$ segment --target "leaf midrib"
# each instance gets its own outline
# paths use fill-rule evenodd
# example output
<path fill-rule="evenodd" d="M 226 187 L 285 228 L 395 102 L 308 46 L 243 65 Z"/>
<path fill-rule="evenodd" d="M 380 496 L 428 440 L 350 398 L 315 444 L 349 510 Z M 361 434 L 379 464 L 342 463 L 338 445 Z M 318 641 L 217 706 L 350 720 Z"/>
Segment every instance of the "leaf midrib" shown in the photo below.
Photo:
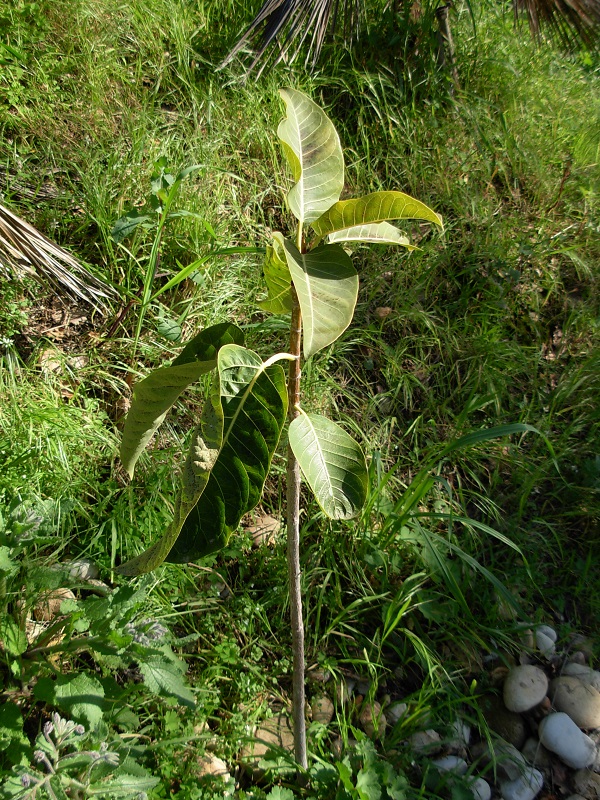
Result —
<path fill-rule="evenodd" d="M 335 494 L 327 467 L 327 461 L 325 457 L 323 448 L 321 446 L 318 434 L 312 421 L 307 414 L 303 414 L 304 417 L 309 425 L 315 441 L 317 450 L 320 456 L 320 460 L 322 463 L 322 468 L 327 479 L 326 484 L 328 488 L 328 492 L 329 496 L 335 504 L 337 502 Z"/>
<path fill-rule="evenodd" d="M 223 441 L 221 447 L 221 452 L 228 442 L 232 430 L 235 425 L 236 421 L 244 406 L 257 380 L 266 370 L 264 361 L 260 366 L 256 365 L 256 373 L 240 397 L 240 400 L 223 437 Z M 246 364 L 233 364 L 230 368 L 254 366 Z M 252 420 L 248 417 L 254 427 L 257 427 Z M 219 374 L 219 384 L 221 379 Z M 228 395 L 232 397 L 237 395 Z"/>

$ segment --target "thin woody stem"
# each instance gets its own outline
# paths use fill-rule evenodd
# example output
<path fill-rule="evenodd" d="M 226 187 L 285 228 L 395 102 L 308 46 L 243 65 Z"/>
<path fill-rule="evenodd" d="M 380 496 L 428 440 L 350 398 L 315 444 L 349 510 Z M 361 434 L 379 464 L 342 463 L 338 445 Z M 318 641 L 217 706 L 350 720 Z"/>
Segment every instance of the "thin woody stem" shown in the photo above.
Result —
<path fill-rule="evenodd" d="M 296 761 L 305 771 L 308 765 L 306 741 L 304 672 L 305 672 L 303 615 L 302 610 L 300 557 L 300 467 L 289 445 L 288 446 L 287 477 L 287 547 L 293 651 L 293 716 L 295 755 Z M 300 385 L 301 311 L 296 291 L 292 285 L 292 308 L 289 352 L 297 358 L 288 365 L 288 386 L 289 418 L 290 422 L 299 414 L 297 408 L 300 398 Z M 299 224 L 298 243 L 302 241 L 302 230 Z"/>

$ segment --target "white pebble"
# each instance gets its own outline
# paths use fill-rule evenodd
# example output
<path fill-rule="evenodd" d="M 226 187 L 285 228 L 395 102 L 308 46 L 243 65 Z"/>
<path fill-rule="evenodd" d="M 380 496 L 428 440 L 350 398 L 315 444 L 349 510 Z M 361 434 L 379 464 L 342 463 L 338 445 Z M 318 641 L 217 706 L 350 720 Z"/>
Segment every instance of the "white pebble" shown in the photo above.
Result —
<path fill-rule="evenodd" d="M 535 632 L 536 645 L 538 650 L 544 657 L 549 658 L 555 653 L 555 643 L 549 636 L 537 629 Z"/>
<path fill-rule="evenodd" d="M 496 761 L 497 772 L 501 780 L 513 781 L 523 774 L 528 765 L 523 755 L 519 752 L 515 746 L 503 741 L 498 741 L 494 743 L 493 750 Z"/>
<path fill-rule="evenodd" d="M 391 725 L 395 725 L 406 713 L 408 709 L 408 704 L 401 702 L 394 702 L 385 708 L 386 717 Z"/>
<path fill-rule="evenodd" d="M 411 748 L 417 753 L 427 753 L 429 754 L 441 751 L 441 736 L 434 730 L 427 730 L 413 733 L 409 740 Z"/>
<path fill-rule="evenodd" d="M 471 729 L 469 725 L 462 720 L 456 718 L 452 724 L 453 739 L 452 743 L 465 747 L 469 745 L 471 734 Z"/>
<path fill-rule="evenodd" d="M 490 800 L 492 792 L 490 786 L 487 781 L 480 777 L 478 777 L 469 786 L 475 800 Z"/>
<path fill-rule="evenodd" d="M 574 769 L 581 769 L 590 765 L 594 762 L 596 755 L 596 748 L 593 740 L 581 731 L 568 714 L 561 712 L 556 712 L 543 719 L 539 726 L 539 737 L 542 744 L 549 750 L 558 755 L 563 762 Z"/>
<path fill-rule="evenodd" d="M 433 760 L 432 763 L 436 768 L 442 772 L 454 772 L 455 774 L 464 775 L 468 768 L 468 766 L 465 760 L 453 755 L 450 755 Z"/>
<path fill-rule="evenodd" d="M 73 580 L 79 580 L 84 581 L 97 578 L 99 573 L 98 567 L 91 561 L 87 559 L 77 559 L 69 563 L 69 573 Z"/>
<path fill-rule="evenodd" d="M 579 678 L 568 676 L 562 676 L 551 681 L 550 694 L 555 710 L 568 714 L 579 728 L 593 730 L 600 727 L 600 693 L 590 685 L 582 682 Z"/>
<path fill-rule="evenodd" d="M 506 678 L 503 689 L 503 697 L 506 708 L 513 712 L 521 713 L 530 710 L 539 704 L 545 698 L 548 688 L 548 678 L 542 669 L 532 665 L 520 665 L 511 669 Z"/>
<path fill-rule="evenodd" d="M 521 775 L 514 780 L 502 782 L 500 788 L 501 793 L 503 800 L 533 800 L 542 789 L 544 781 L 542 773 L 532 767 L 528 767 Z"/>
<path fill-rule="evenodd" d="M 541 633 L 548 637 L 555 644 L 557 640 L 557 634 L 555 630 L 551 627 L 545 624 L 537 627 L 536 631 Z"/>
<path fill-rule="evenodd" d="M 563 675 L 575 677 L 584 683 L 591 686 L 600 692 L 600 672 L 589 667 L 575 662 L 569 662 L 564 667 L 562 671 Z"/>

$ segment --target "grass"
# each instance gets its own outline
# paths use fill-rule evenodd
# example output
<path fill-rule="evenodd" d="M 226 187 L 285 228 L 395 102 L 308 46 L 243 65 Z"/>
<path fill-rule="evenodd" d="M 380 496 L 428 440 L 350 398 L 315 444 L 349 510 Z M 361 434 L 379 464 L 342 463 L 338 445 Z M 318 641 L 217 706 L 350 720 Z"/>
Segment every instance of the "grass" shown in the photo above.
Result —
<path fill-rule="evenodd" d="M 115 564 L 145 547 L 167 524 L 173 500 L 174 458 L 194 420 L 178 405 L 131 488 L 125 484 L 114 459 L 128 383 L 178 352 L 157 330 L 157 312 L 184 318 L 183 339 L 202 327 L 231 317 L 246 329 L 249 345 L 262 353 L 286 345 L 279 321 L 259 313 L 260 265 L 253 256 L 225 257 L 151 307 L 134 360 L 131 345 L 153 236 L 140 231 L 120 247 L 109 233 L 128 204 L 139 205 L 147 195 L 152 165 L 162 155 L 174 169 L 204 165 L 183 183 L 178 205 L 198 216 L 175 220 L 164 241 L 156 287 L 207 251 L 206 220 L 222 246 L 263 245 L 270 229 L 287 231 L 283 199 L 286 181 L 272 134 L 282 113 L 276 89 L 290 84 L 309 92 L 325 106 L 341 133 L 348 158 L 349 194 L 394 187 L 415 195 L 444 215 L 444 236 L 411 230 L 421 249 L 408 256 L 381 249 L 359 254 L 361 289 L 355 322 L 339 342 L 304 365 L 306 400 L 317 410 L 334 410 L 370 453 L 373 501 L 368 514 L 346 527 L 327 523 L 308 500 L 303 521 L 303 569 L 309 664 L 332 672 L 331 697 L 352 674 L 370 679 L 369 698 L 408 697 L 410 713 L 377 748 L 408 778 L 415 798 L 428 791 L 398 747 L 430 712 L 440 729 L 462 713 L 480 725 L 473 696 L 489 680 L 481 659 L 491 650 L 517 652 L 520 620 L 503 619 L 495 586 L 473 566 L 472 558 L 518 595 L 525 619 L 555 624 L 564 640 L 573 632 L 593 633 L 598 614 L 598 328 L 599 199 L 598 63 L 584 54 L 568 57 L 551 46 L 536 47 L 486 4 L 476 11 L 476 34 L 465 11 L 454 22 L 462 89 L 452 100 L 426 58 L 419 65 L 374 24 L 355 55 L 330 47 L 314 77 L 284 65 L 244 84 L 214 67 L 251 14 L 243 4 L 68 0 L 32 5 L 12 0 L 0 20 L 11 51 L 0 50 L 0 186 L 3 202 L 74 253 L 120 293 L 105 319 L 71 308 L 87 320 L 53 339 L 60 305 L 36 285 L 6 282 L 0 302 L 0 494 L 3 502 L 72 501 L 50 544 L 42 544 L 29 556 L 45 563 L 85 555 L 97 561 L 107 581 Z M 128 731 L 149 748 L 136 756 L 162 778 L 151 797 L 221 797 L 211 781 L 199 789 L 194 758 L 206 745 L 234 764 L 252 721 L 285 703 L 291 687 L 284 542 L 256 551 L 242 533 L 221 555 L 193 568 L 163 567 L 149 586 L 148 611 L 176 631 L 197 697 L 196 710 L 183 710 L 117 673 L 138 723 Z M 484 443 L 435 461 L 447 442 L 472 430 L 512 422 L 531 423 L 549 439 L 532 435 Z M 333 761 L 332 740 L 356 738 L 357 707 L 336 701 L 336 717 L 326 731 L 313 726 L 311 748 L 324 762 Z M 437 481 L 406 524 L 396 525 L 393 514 L 425 459 L 433 459 Z M 280 517 L 283 492 L 283 458 L 277 456 L 262 510 Z M 48 710 L 39 701 L 26 711 L 33 737 Z M 239 777 L 238 797 L 267 795 L 247 777 Z M 520 553 L 484 533 L 486 523 L 514 542 Z M 57 371 L 43 368 L 47 348 L 56 350 Z M 474 525 L 448 524 L 448 513 L 472 518 Z M 85 672 L 90 664 L 81 656 L 72 666 Z M 322 797 L 336 796 L 322 783 Z"/>

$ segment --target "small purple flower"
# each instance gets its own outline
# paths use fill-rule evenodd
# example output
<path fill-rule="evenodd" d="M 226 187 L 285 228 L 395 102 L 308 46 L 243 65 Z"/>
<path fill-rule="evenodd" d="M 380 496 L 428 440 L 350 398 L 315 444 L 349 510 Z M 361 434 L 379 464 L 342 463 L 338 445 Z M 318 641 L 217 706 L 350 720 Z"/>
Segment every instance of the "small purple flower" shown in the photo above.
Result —
<path fill-rule="evenodd" d="M 124 627 L 124 632 L 132 637 L 134 642 L 143 646 L 150 647 L 153 643 L 163 639 L 168 633 L 168 629 L 164 626 L 155 620 L 146 618 L 135 623 L 131 622 L 127 623 Z"/>
<path fill-rule="evenodd" d="M 25 788 L 29 788 L 31 784 L 32 780 L 31 776 L 28 774 L 23 774 L 20 779 L 21 785 Z"/>

